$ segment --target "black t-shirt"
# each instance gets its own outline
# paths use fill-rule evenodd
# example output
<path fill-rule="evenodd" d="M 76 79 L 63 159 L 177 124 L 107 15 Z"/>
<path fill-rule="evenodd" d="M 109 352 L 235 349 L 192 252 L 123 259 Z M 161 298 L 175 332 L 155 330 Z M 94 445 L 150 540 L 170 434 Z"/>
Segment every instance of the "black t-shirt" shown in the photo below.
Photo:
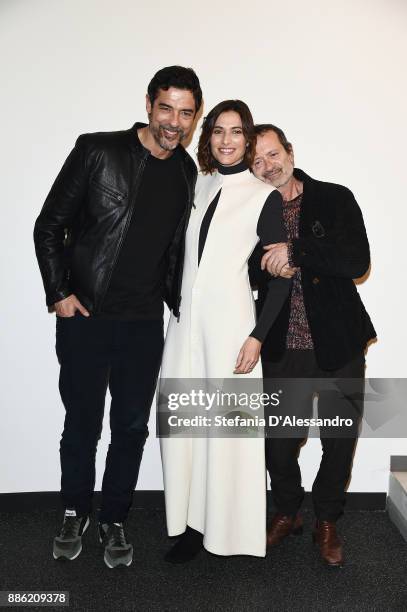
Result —
<path fill-rule="evenodd" d="M 163 315 L 163 286 L 167 270 L 167 251 L 187 205 L 187 185 L 182 168 L 182 160 L 180 152 L 176 149 L 170 157 L 164 160 L 158 159 L 150 154 L 147 158 L 129 227 L 118 257 L 106 295 L 102 305 L 101 317 L 127 320 L 138 319 L 160 319 Z"/>

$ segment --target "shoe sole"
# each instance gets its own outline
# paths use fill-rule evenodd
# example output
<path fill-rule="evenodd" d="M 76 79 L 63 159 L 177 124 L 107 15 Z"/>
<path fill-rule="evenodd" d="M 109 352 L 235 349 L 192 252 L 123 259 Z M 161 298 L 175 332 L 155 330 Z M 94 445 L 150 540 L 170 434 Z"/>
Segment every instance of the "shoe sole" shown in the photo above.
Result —
<path fill-rule="evenodd" d="M 54 551 L 53 553 L 53 557 L 55 560 L 68 561 L 72 561 L 76 559 L 81 553 L 83 548 L 82 545 L 82 540 L 81 538 L 80 547 L 80 548 L 77 553 L 73 556 L 69 556 L 63 553 L 56 555 Z M 89 526 L 90 522 L 89 517 L 88 517 L 84 528 L 82 533 L 80 537 L 82 538 Z"/>
<path fill-rule="evenodd" d="M 122 566 L 129 567 L 131 564 L 133 560 L 134 559 L 129 559 L 131 560 L 127 563 L 122 562 L 120 561 L 114 565 L 110 564 L 105 555 L 104 557 L 104 561 L 107 567 L 111 569 Z"/>
<path fill-rule="evenodd" d="M 82 543 L 77 553 L 73 556 L 68 556 L 65 554 L 56 555 L 54 551 L 53 553 L 53 557 L 55 560 L 64 561 L 72 561 L 76 559 L 80 554 L 82 551 Z"/>
<path fill-rule="evenodd" d="M 271 549 L 282 544 L 287 538 L 294 536 L 298 536 L 303 535 L 303 533 L 304 529 L 302 525 L 292 531 L 282 538 L 277 542 L 272 544 L 267 544 L 267 549 Z"/>
<path fill-rule="evenodd" d="M 130 559 L 128 563 L 126 563 L 122 561 L 120 561 L 112 565 L 108 560 L 104 554 L 104 561 L 107 567 L 111 569 L 122 566 L 128 567 L 132 564 L 133 558 Z M 103 539 L 98 535 L 99 542 L 102 546 L 103 544 Z"/>
<path fill-rule="evenodd" d="M 320 554 L 320 558 L 322 562 L 325 567 L 336 568 L 343 568 L 344 564 L 344 562 L 340 563 L 330 563 L 324 559 L 323 559 L 321 555 Z M 316 548 L 318 546 L 315 534 L 312 534 L 312 541 Z"/>

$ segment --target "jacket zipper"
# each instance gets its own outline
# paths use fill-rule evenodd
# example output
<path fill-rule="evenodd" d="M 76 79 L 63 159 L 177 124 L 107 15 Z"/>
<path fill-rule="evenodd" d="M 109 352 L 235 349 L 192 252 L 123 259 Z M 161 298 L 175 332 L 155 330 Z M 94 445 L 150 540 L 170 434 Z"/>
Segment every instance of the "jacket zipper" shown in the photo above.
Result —
<path fill-rule="evenodd" d="M 109 195 L 119 201 L 121 201 L 127 197 L 127 193 L 121 193 L 114 190 L 108 186 L 103 183 L 98 182 L 96 181 L 92 181 L 92 184 L 95 189 L 100 191 L 105 194 Z"/>
<path fill-rule="evenodd" d="M 124 239 L 127 234 L 128 229 L 134 211 L 136 199 L 142 175 L 148 154 L 146 154 L 141 160 L 137 173 L 132 201 L 132 204 L 130 208 L 124 229 L 120 238 L 111 269 L 103 292 L 99 300 L 98 307 L 94 309 L 96 314 L 98 313 L 108 290 L 110 283 L 120 252 Z"/>

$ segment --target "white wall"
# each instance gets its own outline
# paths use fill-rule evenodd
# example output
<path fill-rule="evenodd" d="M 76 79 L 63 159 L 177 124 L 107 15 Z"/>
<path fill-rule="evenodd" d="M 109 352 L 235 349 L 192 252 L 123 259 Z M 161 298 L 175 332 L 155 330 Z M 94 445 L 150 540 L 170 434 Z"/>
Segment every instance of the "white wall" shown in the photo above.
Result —
<path fill-rule="evenodd" d="M 145 120 L 144 97 L 147 83 L 158 68 L 175 63 L 192 66 L 198 72 L 204 92 L 206 113 L 219 100 L 238 96 L 249 104 L 257 122 L 272 122 L 282 126 L 295 146 L 297 165 L 316 178 L 343 183 L 353 190 L 363 210 L 372 250 L 372 272 L 367 282 L 358 288 L 376 326 L 380 341 L 368 351 L 368 377 L 403 377 L 406 373 L 404 354 L 406 343 L 405 239 L 407 220 L 405 205 L 406 84 L 405 79 L 407 5 L 401 0 L 344 0 L 340 2 L 255 0 L 248 3 L 206 1 L 201 7 L 185 0 L 148 3 L 125 0 L 2 0 L 0 7 L 0 56 L 2 60 L 1 104 L 2 232 L 2 365 L 0 464 L 0 492 L 55 490 L 59 489 L 59 438 L 64 417 L 57 387 L 58 368 L 54 350 L 54 316 L 47 313 L 32 241 L 33 224 L 51 184 L 79 132 L 129 128 L 135 120 Z M 407 454 L 406 439 L 359 441 L 350 491 L 386 491 L 390 454 Z M 139 488 L 149 489 L 162 488 L 159 453 L 153 422 L 141 470 Z M 318 440 L 309 440 L 301 459 L 306 489 L 310 488 L 320 454 Z M 100 482 L 109 435 L 106 427 L 98 455 L 98 487 Z M 196 147 L 198 131 L 189 151 Z"/>

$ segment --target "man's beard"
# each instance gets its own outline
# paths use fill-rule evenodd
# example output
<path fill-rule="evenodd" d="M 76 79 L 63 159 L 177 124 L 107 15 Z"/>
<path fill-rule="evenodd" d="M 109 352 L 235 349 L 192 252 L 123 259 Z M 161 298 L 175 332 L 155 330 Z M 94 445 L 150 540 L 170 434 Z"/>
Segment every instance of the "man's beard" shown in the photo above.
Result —
<path fill-rule="evenodd" d="M 168 125 L 162 124 L 154 124 L 150 123 L 150 130 L 153 136 L 157 143 L 163 150 L 170 151 L 174 150 L 178 145 L 185 137 L 185 132 L 180 128 L 174 128 Z M 168 142 L 162 132 L 163 128 L 164 129 L 174 134 L 179 134 L 179 138 L 172 143 Z"/>
<path fill-rule="evenodd" d="M 263 179 L 268 183 L 273 185 L 274 187 L 279 188 L 283 186 L 290 180 L 291 176 L 290 174 L 286 174 L 281 167 L 278 172 L 272 171 L 268 171 L 263 174 Z"/>

